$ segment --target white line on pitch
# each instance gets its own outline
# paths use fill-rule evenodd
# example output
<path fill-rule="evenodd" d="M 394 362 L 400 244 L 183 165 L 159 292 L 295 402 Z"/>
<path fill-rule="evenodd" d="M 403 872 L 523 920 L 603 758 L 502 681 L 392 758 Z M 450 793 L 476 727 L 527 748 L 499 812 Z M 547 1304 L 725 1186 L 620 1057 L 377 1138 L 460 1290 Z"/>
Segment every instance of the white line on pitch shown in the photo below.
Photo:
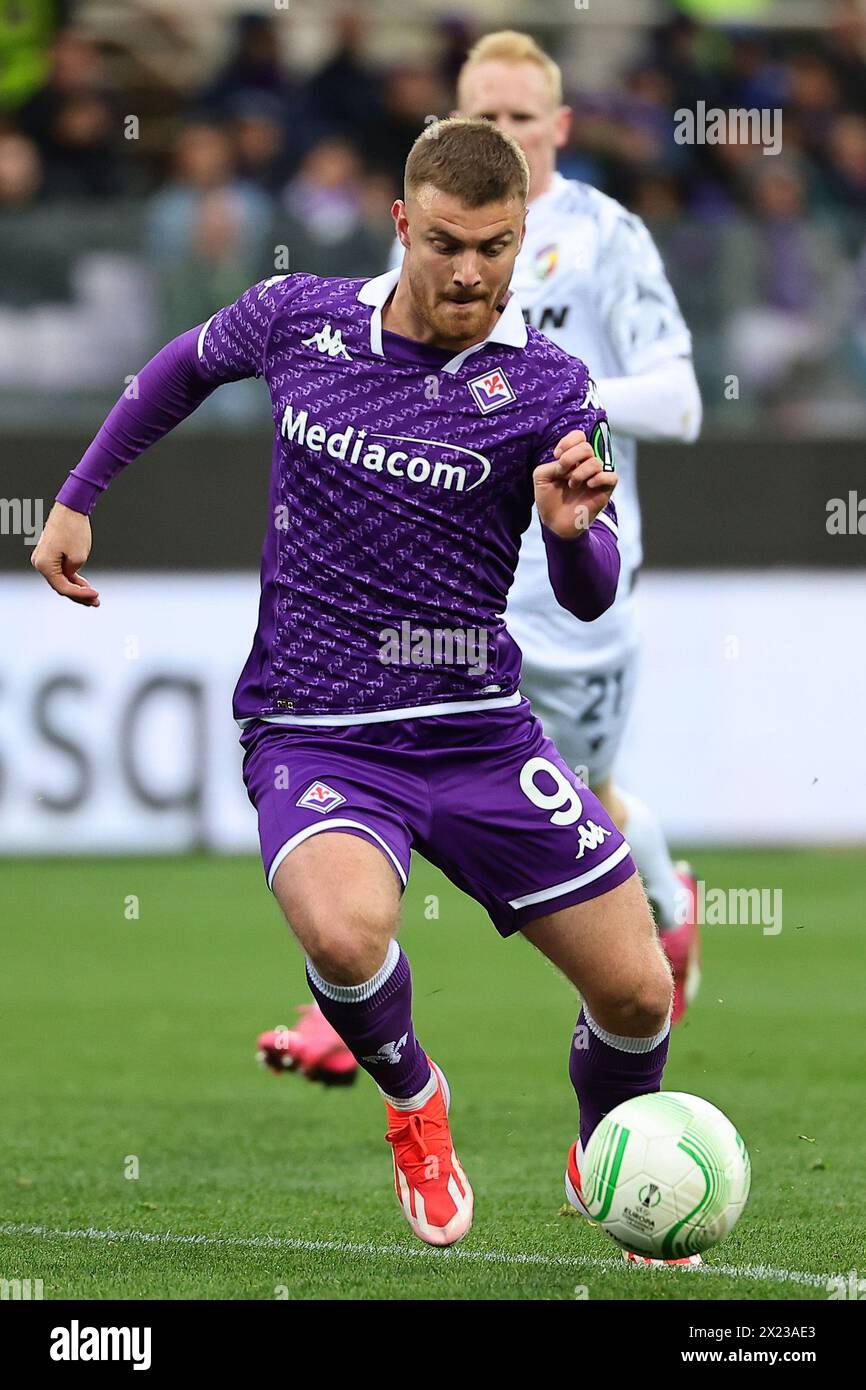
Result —
<path fill-rule="evenodd" d="M 305 1252 L 329 1252 L 374 1257 L 454 1259 L 486 1263 L 574 1268 L 624 1269 L 622 1261 L 616 1257 L 566 1256 L 467 1250 L 454 1247 L 444 1250 L 421 1246 L 379 1245 L 328 1239 L 311 1240 L 278 1236 L 222 1237 L 204 1234 L 103 1230 L 92 1227 L 65 1230 L 38 1225 L 0 1223 L 0 1235 L 25 1235 L 66 1239 L 84 1239 L 146 1243 L 294 1250 Z M 690 1275 L 717 1275 L 775 1283 L 791 1283 L 825 1289 L 829 1280 L 835 1276 L 757 1265 L 704 1264 L 700 1266 L 682 1267 L 682 1271 Z"/>

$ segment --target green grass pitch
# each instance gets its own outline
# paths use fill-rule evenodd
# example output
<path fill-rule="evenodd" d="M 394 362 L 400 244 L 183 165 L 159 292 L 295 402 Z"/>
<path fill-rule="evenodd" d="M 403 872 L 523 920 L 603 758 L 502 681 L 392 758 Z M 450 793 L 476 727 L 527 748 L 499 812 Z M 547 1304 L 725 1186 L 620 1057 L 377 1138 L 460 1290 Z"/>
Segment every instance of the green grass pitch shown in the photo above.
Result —
<path fill-rule="evenodd" d="M 563 1212 L 562 1171 L 577 1119 L 566 1058 L 577 1006 L 569 988 L 521 938 L 501 942 L 483 912 L 418 859 L 405 901 L 401 937 L 414 967 L 416 1025 L 421 1042 L 446 1068 L 454 1095 L 452 1130 L 476 1194 L 475 1227 L 452 1253 L 431 1251 L 410 1234 L 393 1195 L 383 1107 L 370 1081 L 333 1091 L 258 1069 L 252 1059 L 257 1031 L 293 1020 L 292 1004 L 306 999 L 301 964 L 253 858 L 25 862 L 0 868 L 3 1026 L 0 1277 L 43 1280 L 44 1298 L 685 1299 L 827 1299 L 824 1275 L 866 1269 L 862 1091 L 865 1066 L 862 1002 L 865 950 L 861 852 L 711 852 L 693 856 L 707 885 L 782 888 L 783 931 L 772 937 L 756 926 L 705 926 L 703 992 L 674 1039 L 665 1085 L 706 1096 L 733 1117 L 751 1149 L 752 1199 L 736 1231 L 706 1256 L 707 1273 L 631 1270 L 605 1235 Z M 428 895 L 438 895 L 439 919 L 424 917 Z M 127 916 L 130 895 L 138 897 L 138 918 Z"/>

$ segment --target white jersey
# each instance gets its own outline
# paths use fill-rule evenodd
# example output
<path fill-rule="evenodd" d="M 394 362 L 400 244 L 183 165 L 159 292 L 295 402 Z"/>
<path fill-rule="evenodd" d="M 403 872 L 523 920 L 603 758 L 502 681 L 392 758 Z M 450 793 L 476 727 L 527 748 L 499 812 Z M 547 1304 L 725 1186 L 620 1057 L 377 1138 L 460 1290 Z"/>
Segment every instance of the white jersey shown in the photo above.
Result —
<path fill-rule="evenodd" d="M 605 406 L 603 379 L 645 373 L 672 359 L 692 356 L 691 337 L 665 273 L 662 260 L 644 223 L 613 199 L 588 184 L 555 174 L 547 191 L 528 205 L 526 236 L 517 260 L 511 284 L 526 319 L 564 350 L 585 362 L 600 389 L 601 406 Z M 592 624 L 584 624 L 551 601 L 545 548 L 537 516 L 523 538 L 515 579 L 508 598 L 507 623 L 526 656 L 553 667 L 581 666 L 636 642 L 635 614 L 627 599 L 642 556 L 635 439 L 612 429 L 613 455 L 620 481 L 613 496 L 618 513 L 621 572 L 617 598 L 611 610 Z M 399 265 L 404 250 L 397 241 L 391 263 Z"/>
<path fill-rule="evenodd" d="M 673 358 L 692 355 L 691 337 L 665 273 L 660 256 L 642 220 L 590 185 L 554 174 L 550 188 L 528 206 L 526 238 L 517 260 L 512 285 L 528 321 L 566 351 L 584 361 L 596 381 L 646 372 Z M 619 520 L 622 567 L 619 594 L 627 593 L 642 556 L 635 439 L 613 431 L 613 454 L 620 480 L 614 498 Z M 539 527 L 535 524 L 525 535 L 510 604 L 523 604 L 522 592 L 538 580 L 546 584 L 546 556 Z"/>

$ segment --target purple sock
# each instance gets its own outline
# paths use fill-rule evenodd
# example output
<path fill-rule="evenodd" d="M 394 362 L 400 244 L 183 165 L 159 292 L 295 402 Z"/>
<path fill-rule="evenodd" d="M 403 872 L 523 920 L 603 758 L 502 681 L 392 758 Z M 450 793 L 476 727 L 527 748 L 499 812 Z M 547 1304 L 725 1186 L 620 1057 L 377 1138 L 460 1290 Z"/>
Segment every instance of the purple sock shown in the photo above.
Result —
<path fill-rule="evenodd" d="M 579 1016 L 570 1053 L 569 1072 L 580 1106 L 580 1139 L 584 1151 L 594 1129 L 606 1113 L 628 1098 L 659 1091 L 668 1052 L 670 1031 L 669 1021 L 655 1038 L 630 1038 L 609 1034 L 597 1024 L 584 1005 Z"/>
<path fill-rule="evenodd" d="M 408 960 L 396 941 L 392 940 L 382 967 L 369 982 L 353 986 L 332 985 L 321 978 L 308 959 L 307 977 L 310 988 L 323 1014 L 351 1051 L 361 1067 L 370 1074 L 387 1097 L 403 1100 L 417 1096 L 429 1087 L 433 1093 L 432 1074 L 426 1055 L 415 1037 L 411 1018 L 412 984 Z"/>

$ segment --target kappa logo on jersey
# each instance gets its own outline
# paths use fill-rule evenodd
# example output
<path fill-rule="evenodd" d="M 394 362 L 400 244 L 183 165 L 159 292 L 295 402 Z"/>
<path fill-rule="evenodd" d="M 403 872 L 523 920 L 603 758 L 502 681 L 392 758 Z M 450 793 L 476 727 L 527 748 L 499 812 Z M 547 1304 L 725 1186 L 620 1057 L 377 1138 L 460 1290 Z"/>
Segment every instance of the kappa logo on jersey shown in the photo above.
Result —
<path fill-rule="evenodd" d="M 492 371 L 473 379 L 467 383 L 472 394 L 482 413 L 486 414 L 514 401 L 516 396 L 502 368 L 497 368 Z"/>
<path fill-rule="evenodd" d="M 314 809 L 322 814 L 326 814 L 347 800 L 347 799 L 322 781 L 316 780 L 310 785 L 297 802 L 296 806 Z"/>
<path fill-rule="evenodd" d="M 362 1057 L 362 1061 L 370 1063 L 386 1063 L 397 1066 L 403 1056 L 401 1050 L 405 1045 L 408 1038 L 408 1033 L 404 1033 L 400 1039 L 387 1043 L 378 1049 L 376 1054 Z"/>
<path fill-rule="evenodd" d="M 347 360 L 353 360 L 342 339 L 341 329 L 334 330 L 329 322 L 325 322 L 319 331 L 306 339 L 302 340 L 302 346 L 314 346 L 318 351 L 327 355 L 332 358 L 341 357 Z"/>
<path fill-rule="evenodd" d="M 609 829 L 602 827 L 592 820 L 578 825 L 579 848 L 575 858 L 580 860 L 587 850 L 596 850 L 612 833 Z"/>
<path fill-rule="evenodd" d="M 533 267 L 536 277 L 540 280 L 544 280 L 555 274 L 559 261 L 559 244 L 551 244 L 539 250 L 536 255 Z"/>

